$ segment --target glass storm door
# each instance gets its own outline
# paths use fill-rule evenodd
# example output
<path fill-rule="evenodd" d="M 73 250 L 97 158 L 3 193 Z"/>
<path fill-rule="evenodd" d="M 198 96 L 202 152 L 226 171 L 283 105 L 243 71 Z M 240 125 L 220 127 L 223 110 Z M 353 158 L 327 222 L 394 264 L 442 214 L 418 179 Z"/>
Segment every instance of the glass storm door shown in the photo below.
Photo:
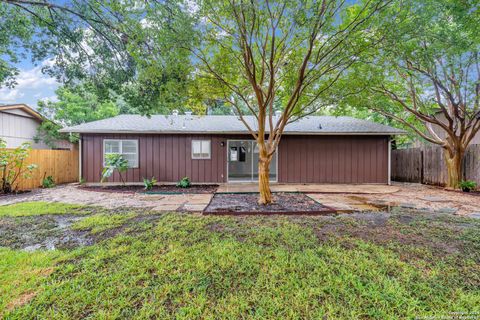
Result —
<path fill-rule="evenodd" d="M 228 140 L 228 156 L 227 154 L 228 162 L 228 182 L 253 182 L 258 180 L 258 161 L 259 157 L 258 148 L 255 141 L 249 140 Z M 270 165 L 270 177 L 271 181 L 277 181 L 277 155 L 275 152 Z"/>

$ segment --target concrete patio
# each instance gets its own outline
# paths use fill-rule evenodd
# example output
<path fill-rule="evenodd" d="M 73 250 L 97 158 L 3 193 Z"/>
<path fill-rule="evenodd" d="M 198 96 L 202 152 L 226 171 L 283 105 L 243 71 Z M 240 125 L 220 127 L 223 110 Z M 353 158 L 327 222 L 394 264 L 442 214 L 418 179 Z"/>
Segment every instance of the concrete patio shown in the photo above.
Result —
<path fill-rule="evenodd" d="M 317 184 L 280 184 L 272 183 L 273 192 L 301 192 L 319 203 L 342 212 L 360 212 L 384 210 L 390 206 L 394 206 L 438 212 L 470 215 L 474 217 L 480 217 L 480 196 L 459 192 L 447 191 L 437 187 L 417 184 L 399 183 L 390 186 L 386 185 L 351 185 Z M 213 194 L 144 194 L 140 193 L 128 194 L 109 192 L 86 191 L 75 184 L 69 184 L 50 189 L 37 189 L 28 193 L 0 197 L 0 206 L 19 202 L 28 201 L 62 202 L 87 205 L 96 205 L 108 208 L 142 207 L 148 210 L 163 211 L 169 211 L 202 212 L 210 202 Z M 241 183 L 237 184 L 225 184 L 220 186 L 217 192 L 237 193 L 257 192 L 257 185 L 252 183 Z"/>
<path fill-rule="evenodd" d="M 401 189 L 396 186 L 389 185 L 367 184 L 288 184 L 272 183 L 271 188 L 272 192 L 300 192 L 309 194 L 310 193 L 331 193 L 338 194 L 336 193 L 349 194 L 385 194 L 397 192 Z M 216 193 L 233 193 L 254 192 L 258 192 L 258 183 L 229 183 L 227 184 L 221 184 Z"/>

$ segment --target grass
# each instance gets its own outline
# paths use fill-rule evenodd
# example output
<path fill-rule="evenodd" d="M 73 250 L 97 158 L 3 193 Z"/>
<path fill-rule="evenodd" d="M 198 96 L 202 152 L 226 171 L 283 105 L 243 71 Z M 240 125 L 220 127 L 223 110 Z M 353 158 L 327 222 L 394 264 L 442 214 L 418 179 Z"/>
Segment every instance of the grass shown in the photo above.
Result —
<path fill-rule="evenodd" d="M 117 227 L 121 226 L 128 220 L 135 217 L 136 213 L 126 213 L 122 214 L 99 214 L 90 216 L 80 220 L 73 224 L 72 227 L 73 230 L 90 230 L 91 233 L 94 234 L 108 230 Z"/>
<path fill-rule="evenodd" d="M 2 310 L 8 309 L 12 309 L 16 306 L 25 303 L 26 299 L 33 298 L 45 276 L 49 275 L 53 270 L 53 266 L 56 258 L 61 255 L 59 252 L 49 251 L 51 252 L 39 252 L 29 253 L 21 251 L 16 251 L 0 247 L 0 319 L 2 314 Z"/>
<path fill-rule="evenodd" d="M 480 312 L 480 257 L 478 253 L 480 222 L 461 218 L 423 216 L 401 211 L 383 220 L 379 227 L 373 227 L 370 221 L 354 216 L 326 217 L 216 217 L 174 213 L 162 215 L 153 220 L 133 223 L 117 213 L 89 216 L 78 222 L 77 227 L 99 234 L 108 229 L 125 223 L 123 232 L 90 246 L 73 250 L 29 253 L 4 249 L 0 250 L 0 292 L 4 301 L 0 304 L 6 319 L 40 318 L 57 319 L 146 319 L 150 318 L 207 319 L 280 319 L 318 318 L 349 319 L 367 318 L 384 319 L 447 316 L 452 312 Z M 401 218 L 407 214 L 414 218 L 406 222 Z"/>
<path fill-rule="evenodd" d="M 51 203 L 43 202 L 22 202 L 16 204 L 5 206 L 0 206 L 0 217 L 11 217 L 30 216 L 55 214 L 60 214 L 77 213 L 82 207 L 79 205 L 60 203 L 55 202 Z"/>

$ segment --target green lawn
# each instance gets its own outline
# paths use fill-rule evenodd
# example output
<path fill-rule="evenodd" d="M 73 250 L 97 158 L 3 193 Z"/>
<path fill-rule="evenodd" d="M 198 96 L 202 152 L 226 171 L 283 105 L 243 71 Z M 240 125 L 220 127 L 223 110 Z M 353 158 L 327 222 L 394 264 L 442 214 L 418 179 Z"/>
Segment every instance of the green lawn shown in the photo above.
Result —
<path fill-rule="evenodd" d="M 94 213 L 75 223 L 72 227 L 90 231 L 95 238 L 95 245 L 68 250 L 26 252 L 4 248 L 0 250 L 0 315 L 8 319 L 80 319 L 147 319 L 151 318 L 206 319 L 230 319 L 245 318 L 268 319 L 320 319 L 326 315 L 334 319 L 376 318 L 381 319 L 408 318 L 436 315 L 447 315 L 451 312 L 480 312 L 480 221 L 444 215 L 436 216 L 407 211 L 398 211 L 390 215 L 344 215 L 336 217 L 218 217 L 173 213 L 142 219 L 140 214 L 113 212 Z M 77 214 L 83 214 L 81 208 L 74 208 Z M 73 208 L 65 208 L 67 214 Z"/>
<path fill-rule="evenodd" d="M 58 203 L 34 202 L 24 202 L 12 205 L 6 206 L 0 206 L 0 217 L 13 217 L 28 216 L 45 215 L 52 214 L 56 215 L 59 214 L 74 213 L 79 212 L 79 209 L 82 207 L 78 205 Z"/>

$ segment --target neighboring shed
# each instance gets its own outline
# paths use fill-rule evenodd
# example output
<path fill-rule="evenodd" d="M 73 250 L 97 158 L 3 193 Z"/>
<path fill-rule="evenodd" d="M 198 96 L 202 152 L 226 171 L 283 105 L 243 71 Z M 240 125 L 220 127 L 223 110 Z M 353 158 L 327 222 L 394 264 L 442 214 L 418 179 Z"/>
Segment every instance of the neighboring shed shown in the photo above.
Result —
<path fill-rule="evenodd" d="M 149 118 L 137 115 L 122 115 L 115 117 L 63 129 L 62 132 L 81 133 L 81 176 L 88 182 L 99 182 L 105 154 L 112 153 L 120 153 L 128 160 L 131 167 L 126 174 L 128 182 L 140 182 L 144 178 L 156 177 L 160 182 L 176 182 L 186 175 L 196 182 L 213 183 L 257 181 L 258 155 L 256 145 L 243 123 L 235 116 L 210 116 L 174 115 L 170 116 L 156 115 Z M 390 163 L 390 137 L 404 132 L 394 128 L 364 120 L 349 117 L 309 116 L 292 123 L 286 127 L 276 155 L 271 165 L 271 180 L 286 183 L 389 183 Z M 249 116 L 245 118 L 254 129 L 255 123 L 253 117 Z M 119 176 L 114 175 L 110 181 L 119 182 Z"/>
<path fill-rule="evenodd" d="M 34 137 L 37 133 L 37 129 L 45 119 L 43 116 L 33 109 L 24 104 L 17 104 L 15 105 L 0 105 L 0 137 L 6 141 L 8 148 L 14 148 L 19 146 L 23 143 L 27 142 L 31 143 L 33 149 L 51 149 L 50 147 L 41 141 L 37 142 L 34 141 Z M 61 141 L 56 142 L 56 149 L 72 149 L 72 144 L 67 141 Z"/>

